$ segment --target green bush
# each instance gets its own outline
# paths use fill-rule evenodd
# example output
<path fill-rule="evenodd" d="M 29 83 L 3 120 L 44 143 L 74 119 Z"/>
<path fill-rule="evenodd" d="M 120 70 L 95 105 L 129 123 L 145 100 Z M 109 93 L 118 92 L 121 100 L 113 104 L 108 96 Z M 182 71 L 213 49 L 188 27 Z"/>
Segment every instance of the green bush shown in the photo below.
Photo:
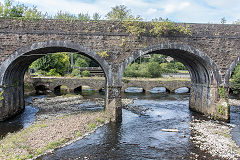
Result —
<path fill-rule="evenodd" d="M 147 74 L 150 75 L 151 78 L 154 78 L 161 77 L 162 70 L 160 64 L 156 62 L 151 62 L 147 64 Z"/>
<path fill-rule="evenodd" d="M 80 76 L 80 70 L 78 69 L 73 69 L 71 75 L 72 76 L 76 77 Z"/>
<path fill-rule="evenodd" d="M 90 77 L 90 72 L 86 70 L 84 70 L 81 75 L 84 77 Z"/>
<path fill-rule="evenodd" d="M 45 76 L 46 75 L 46 71 L 40 70 L 38 70 L 35 74 L 38 76 Z"/>
<path fill-rule="evenodd" d="M 85 59 L 81 58 L 78 58 L 75 63 L 75 66 L 78 67 L 88 67 L 89 66 Z"/>
<path fill-rule="evenodd" d="M 69 58 L 66 53 L 62 52 L 64 53 L 59 53 L 48 55 L 45 56 L 38 59 L 31 64 L 30 68 L 33 68 L 37 70 L 37 71 L 41 70 L 46 72 L 50 72 L 50 70 L 55 68 L 57 73 L 58 73 L 63 76 L 65 75 L 69 68 L 70 63 Z"/>
<path fill-rule="evenodd" d="M 240 94 L 240 65 L 237 65 L 237 66 L 233 72 L 232 81 L 231 79 L 232 83 L 232 89 L 234 94 Z"/>
<path fill-rule="evenodd" d="M 46 75 L 49 76 L 61 76 L 57 71 L 56 69 L 50 69 L 49 73 L 48 71 Z"/>

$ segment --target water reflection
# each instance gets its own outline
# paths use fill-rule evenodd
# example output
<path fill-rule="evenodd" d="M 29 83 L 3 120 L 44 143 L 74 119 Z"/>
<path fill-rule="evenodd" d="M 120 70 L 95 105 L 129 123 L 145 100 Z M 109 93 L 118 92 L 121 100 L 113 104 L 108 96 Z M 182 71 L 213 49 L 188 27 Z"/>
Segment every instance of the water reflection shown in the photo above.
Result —
<path fill-rule="evenodd" d="M 150 95 L 141 96 L 135 100 L 133 105 L 140 105 L 143 107 L 148 107 L 149 109 L 144 116 L 140 116 L 129 111 L 123 109 L 123 120 L 121 124 L 117 125 L 111 123 L 97 130 L 96 133 L 92 134 L 84 139 L 58 150 L 52 154 L 38 159 L 82 159 L 86 158 L 93 159 L 176 159 L 189 158 L 192 147 L 191 143 L 189 139 L 190 134 L 189 125 L 189 121 L 191 121 L 191 113 L 188 108 L 188 95 L 181 95 L 173 96 L 169 95 L 164 97 L 159 94 L 154 96 Z M 180 131 L 171 133 L 161 131 L 165 128 L 176 128 Z M 151 101 L 146 97 L 151 97 Z M 128 93 L 128 97 L 131 97 Z"/>
<path fill-rule="evenodd" d="M 2 137 L 6 135 L 6 134 L 10 132 L 10 133 L 15 132 L 22 129 L 27 127 L 31 125 L 35 120 L 36 117 L 35 116 L 39 109 L 31 106 L 26 106 L 25 109 L 25 111 L 21 114 L 12 119 L 8 120 L 4 122 L 0 122 L 0 137 Z"/>
<path fill-rule="evenodd" d="M 240 107 L 238 106 L 231 106 L 230 111 L 231 112 L 230 119 L 230 123 L 233 124 L 234 127 L 231 132 L 232 134 L 232 136 L 235 142 L 240 146 Z"/>

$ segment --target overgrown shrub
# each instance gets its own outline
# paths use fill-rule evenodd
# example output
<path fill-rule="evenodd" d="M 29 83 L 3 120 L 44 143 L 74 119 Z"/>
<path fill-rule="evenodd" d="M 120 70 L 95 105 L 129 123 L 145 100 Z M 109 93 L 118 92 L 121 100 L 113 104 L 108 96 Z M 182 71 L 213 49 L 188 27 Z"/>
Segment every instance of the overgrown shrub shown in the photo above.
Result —
<path fill-rule="evenodd" d="M 231 82 L 232 82 L 232 89 L 234 94 L 240 94 L 240 65 L 236 65 L 238 66 L 234 69 Z"/>
<path fill-rule="evenodd" d="M 90 72 L 86 70 L 85 70 L 83 71 L 82 71 L 81 75 L 84 77 L 90 77 Z"/>
<path fill-rule="evenodd" d="M 54 69 L 50 69 L 50 71 L 45 74 L 48 76 L 61 76 L 57 71 L 55 68 Z"/>
<path fill-rule="evenodd" d="M 73 69 L 71 75 L 71 76 L 76 77 L 80 76 L 80 70 L 78 69 Z"/>

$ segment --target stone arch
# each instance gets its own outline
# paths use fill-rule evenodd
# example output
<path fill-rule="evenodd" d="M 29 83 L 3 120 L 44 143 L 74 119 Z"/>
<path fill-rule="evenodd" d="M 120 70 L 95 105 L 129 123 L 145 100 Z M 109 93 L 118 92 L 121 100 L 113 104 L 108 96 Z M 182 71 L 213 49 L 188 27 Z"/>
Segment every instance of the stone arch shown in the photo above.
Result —
<path fill-rule="evenodd" d="M 225 74 L 224 81 L 223 85 L 226 87 L 229 87 L 229 80 L 231 77 L 233 71 L 240 61 L 240 56 L 238 56 L 230 65 Z"/>
<path fill-rule="evenodd" d="M 75 92 L 73 93 L 81 93 L 82 91 L 82 86 L 77 86 L 79 87 L 75 87 L 73 91 Z"/>
<path fill-rule="evenodd" d="M 221 103 L 219 98 L 218 87 L 223 83 L 222 79 L 221 74 L 215 62 L 205 53 L 191 46 L 184 44 L 167 42 L 156 45 L 149 46 L 145 48 L 139 50 L 133 53 L 122 62 L 119 67 L 119 83 L 121 83 L 121 80 L 126 67 L 139 57 L 148 54 L 161 54 L 169 56 L 176 59 L 184 64 L 188 69 L 190 73 L 191 79 L 191 91 L 189 101 L 189 106 L 192 110 L 208 115 L 213 116 L 217 115 L 223 119 L 229 120 L 228 114 L 220 115 L 217 111 L 217 103 Z"/>
<path fill-rule="evenodd" d="M 17 72 L 14 74 L 20 73 L 26 70 L 29 65 L 35 60 L 39 58 L 40 58 L 48 53 L 65 52 L 78 52 L 83 55 L 91 58 L 98 62 L 101 67 L 102 68 L 108 83 L 111 83 L 111 79 L 109 75 L 107 73 L 109 72 L 110 68 L 107 62 L 100 56 L 94 51 L 82 46 L 82 45 L 67 41 L 58 41 L 50 40 L 50 41 L 34 43 L 30 45 L 21 48 L 17 50 L 12 54 L 3 62 L 2 63 L 0 67 L 0 85 L 5 85 L 3 84 L 7 81 L 9 74 L 9 72 Z"/>
<path fill-rule="evenodd" d="M 34 43 L 30 45 L 25 46 L 17 50 L 9 56 L 6 60 L 1 63 L 0 68 L 0 86 L 2 86 L 4 90 L 4 99 L 1 103 L 0 106 L 2 106 L 0 110 L 0 121 L 22 112 L 24 109 L 25 104 L 24 101 L 24 91 L 23 87 L 24 79 L 24 74 L 30 64 L 37 59 L 40 58 L 48 53 L 65 52 L 77 52 L 88 57 L 93 59 L 98 62 L 100 66 L 103 70 L 106 80 L 106 85 L 112 84 L 111 72 L 111 68 L 107 62 L 100 56 L 94 51 L 79 44 L 68 41 L 61 41 L 49 40 L 51 41 L 40 42 Z"/>
<path fill-rule="evenodd" d="M 38 94 L 43 94 L 41 93 L 45 94 L 48 89 L 44 84 L 40 84 L 35 86 L 34 87 L 37 95 Z"/>
<path fill-rule="evenodd" d="M 175 43 L 162 43 L 162 44 L 150 46 L 147 47 L 139 50 L 135 52 L 127 58 L 122 63 L 119 70 L 121 79 L 127 66 L 133 62 L 135 60 L 141 56 L 145 55 L 146 54 L 161 54 L 170 56 L 176 59 L 181 62 L 187 67 L 190 72 L 191 79 L 193 83 L 198 83 L 212 85 L 217 85 L 222 83 L 221 76 L 220 72 L 216 64 L 208 55 L 201 51 L 195 48 L 188 45 Z"/>

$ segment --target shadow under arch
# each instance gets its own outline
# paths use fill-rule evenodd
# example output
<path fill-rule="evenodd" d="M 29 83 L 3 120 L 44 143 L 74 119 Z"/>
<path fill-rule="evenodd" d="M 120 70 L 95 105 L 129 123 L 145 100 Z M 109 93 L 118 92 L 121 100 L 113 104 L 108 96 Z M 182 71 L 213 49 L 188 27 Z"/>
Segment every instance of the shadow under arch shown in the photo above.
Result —
<path fill-rule="evenodd" d="M 213 117 L 217 115 L 223 119 L 229 120 L 229 116 L 226 111 L 226 115 L 219 115 L 216 107 L 218 102 L 220 103 L 219 99 L 218 88 L 222 83 L 222 79 L 221 74 L 215 62 L 205 53 L 191 46 L 184 44 L 166 42 L 156 45 L 149 46 L 145 48 L 139 50 L 133 53 L 122 62 L 119 67 L 120 83 L 124 72 L 127 66 L 131 64 L 135 60 L 141 56 L 148 54 L 160 54 L 169 56 L 181 62 L 186 66 L 190 73 L 191 81 L 191 86 L 189 102 L 189 107 L 190 109 Z"/>
<path fill-rule="evenodd" d="M 111 84 L 112 82 L 110 74 L 110 67 L 106 61 L 94 51 L 79 44 L 74 43 L 69 41 L 59 41 L 52 40 L 43 42 L 38 42 L 28 45 L 17 50 L 8 57 L 5 61 L 1 63 L 0 68 L 0 85 L 4 91 L 4 99 L 1 105 L 4 106 L 0 111 L 0 120 L 3 120 L 19 113 L 23 111 L 25 103 L 24 102 L 24 74 L 27 69 L 31 63 L 39 58 L 48 54 L 48 53 L 67 52 L 76 52 L 83 55 L 88 57 L 98 62 L 104 73 L 106 80 L 106 85 Z"/>

